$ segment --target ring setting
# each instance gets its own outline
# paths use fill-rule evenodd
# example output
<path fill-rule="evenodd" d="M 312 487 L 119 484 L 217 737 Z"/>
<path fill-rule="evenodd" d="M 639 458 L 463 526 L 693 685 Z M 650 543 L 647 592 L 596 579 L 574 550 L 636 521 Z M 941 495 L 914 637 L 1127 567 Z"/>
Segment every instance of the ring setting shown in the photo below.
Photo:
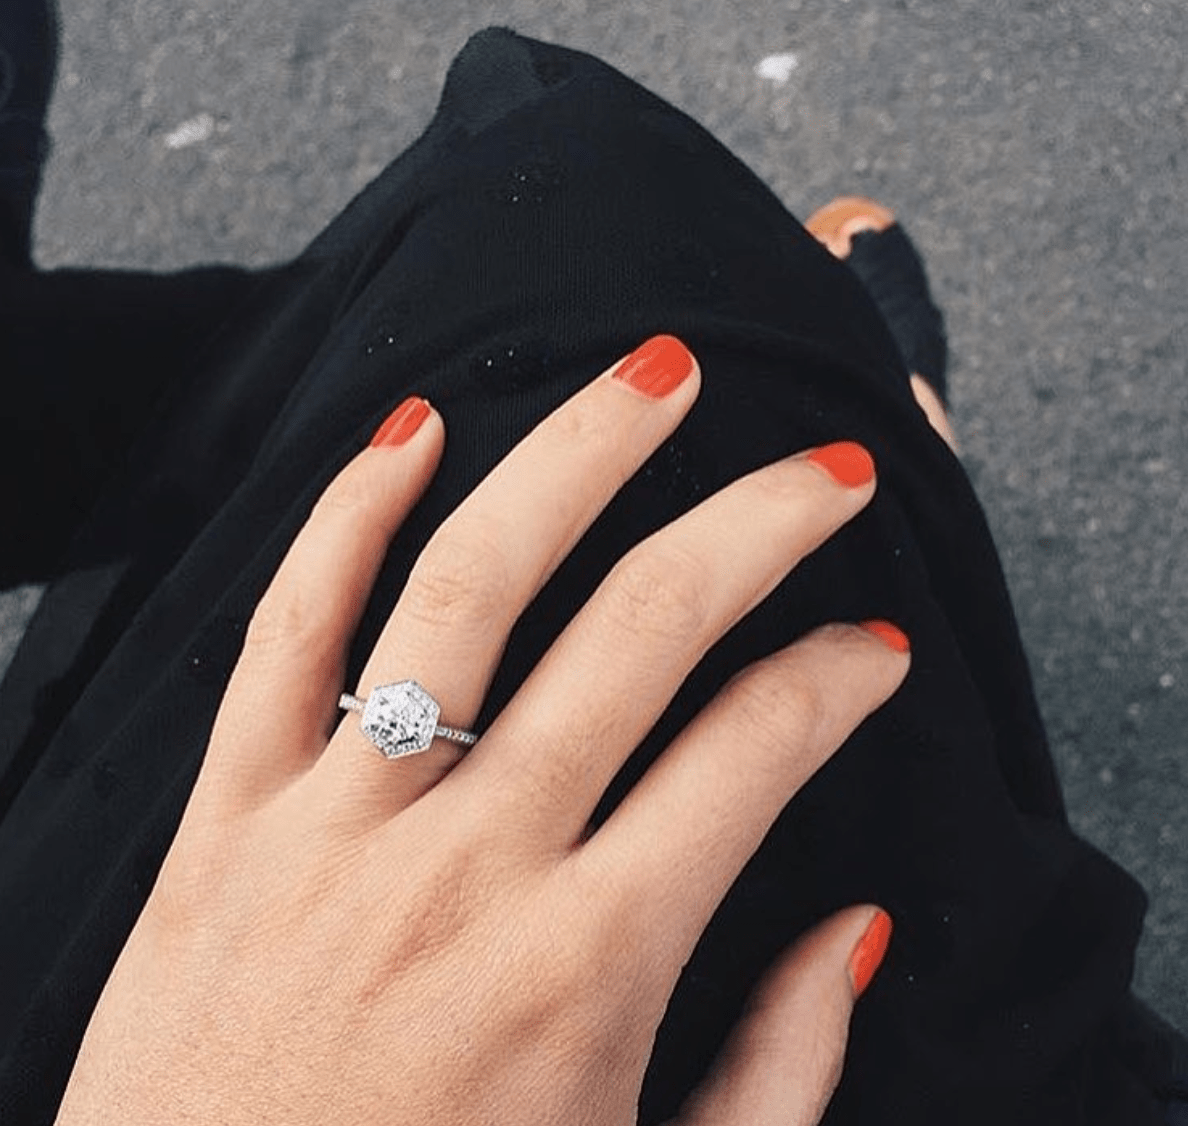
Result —
<path fill-rule="evenodd" d="M 436 736 L 467 746 L 473 745 L 479 737 L 473 733 L 438 724 L 440 705 L 416 680 L 405 680 L 396 683 L 374 687 L 365 702 L 348 693 L 341 694 L 339 708 L 362 713 L 361 730 L 386 758 L 392 759 L 422 752 L 429 748 Z"/>

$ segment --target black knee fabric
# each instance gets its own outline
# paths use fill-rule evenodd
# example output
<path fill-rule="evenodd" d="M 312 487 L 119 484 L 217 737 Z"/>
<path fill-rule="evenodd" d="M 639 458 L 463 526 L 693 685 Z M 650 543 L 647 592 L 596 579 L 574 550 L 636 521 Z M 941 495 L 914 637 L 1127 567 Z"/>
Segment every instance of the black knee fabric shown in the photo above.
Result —
<path fill-rule="evenodd" d="M 273 301 L 283 289 L 274 283 L 286 270 L 254 272 L 225 267 L 202 268 L 171 274 L 61 269 L 42 273 L 0 264 L 0 511 L 4 512 L 5 541 L 0 550 L 0 590 L 24 582 L 48 582 L 66 565 L 65 552 L 111 478 L 123 467 L 138 434 L 150 425 L 169 388 L 201 372 L 205 346 L 226 319 L 260 291 Z M 67 565 L 77 570 L 87 559 L 76 551 Z"/>
<path fill-rule="evenodd" d="M 685 423 L 615 498 L 517 624 L 476 726 L 485 729 L 615 561 L 632 546 L 738 476 L 800 448 L 846 437 L 864 442 L 877 458 L 881 481 L 875 502 L 713 647 L 605 795 L 600 820 L 732 673 L 824 621 L 889 617 L 913 638 L 913 669 L 904 687 L 794 798 L 721 907 L 684 972 L 660 1031 L 642 1095 L 641 1122 L 663 1121 L 705 1072 L 754 984 L 776 955 L 823 915 L 857 901 L 884 904 L 897 924 L 888 958 L 856 1012 L 845 1073 L 827 1123 L 1160 1123 L 1159 1101 L 1118 1034 L 1146 900 L 1138 883 L 1069 829 L 997 556 L 967 477 L 913 403 L 894 342 L 856 276 L 817 244 L 744 166 L 686 117 L 593 58 L 493 30 L 473 38 L 452 66 L 438 113 L 424 137 L 372 184 L 291 267 L 237 298 L 185 376 L 169 385 L 64 555 L 0 693 L 0 1121 L 50 1122 L 98 993 L 148 893 L 190 791 L 249 616 L 320 491 L 406 393 L 426 395 L 444 415 L 449 441 L 436 478 L 389 553 L 352 651 L 346 686 L 354 684 L 417 555 L 439 523 L 538 420 L 650 333 L 677 333 L 698 353 L 704 389 Z"/>

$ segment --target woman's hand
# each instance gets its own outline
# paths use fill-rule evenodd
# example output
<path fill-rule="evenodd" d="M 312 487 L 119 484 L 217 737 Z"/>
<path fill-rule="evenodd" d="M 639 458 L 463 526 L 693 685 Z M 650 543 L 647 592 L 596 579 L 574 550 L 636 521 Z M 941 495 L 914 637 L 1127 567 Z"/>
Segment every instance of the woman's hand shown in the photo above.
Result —
<path fill-rule="evenodd" d="M 827 626 L 741 671 L 678 737 L 597 833 L 586 828 L 602 792 L 709 647 L 873 496 L 873 468 L 863 450 L 847 443 L 787 459 L 738 480 L 637 546 L 620 561 L 470 752 L 438 739 L 426 753 L 389 762 L 337 708 L 350 641 L 391 538 L 433 476 L 445 439 L 441 418 L 415 399 L 401 417 L 427 416 L 411 437 L 397 419 L 330 484 L 256 610 L 178 834 L 88 1027 L 58 1118 L 59 1124 L 473 1124 L 631 1124 L 656 1030 L 682 968 L 715 909 L 788 800 L 906 674 L 906 645 L 891 627 Z M 515 620 L 614 494 L 676 426 L 698 396 L 699 369 L 678 341 L 658 337 L 574 396 L 527 436 L 440 527 L 419 558 L 363 674 L 358 691 L 414 677 L 442 704 L 441 722 L 465 729 L 476 717 Z M 886 916 L 857 905 L 810 930 L 768 977 L 710 1079 L 685 1109 L 682 1123 L 748 1126 L 817 1122 L 839 1077 L 852 1005 L 886 947 Z M 873 920 L 874 938 L 853 954 Z"/>

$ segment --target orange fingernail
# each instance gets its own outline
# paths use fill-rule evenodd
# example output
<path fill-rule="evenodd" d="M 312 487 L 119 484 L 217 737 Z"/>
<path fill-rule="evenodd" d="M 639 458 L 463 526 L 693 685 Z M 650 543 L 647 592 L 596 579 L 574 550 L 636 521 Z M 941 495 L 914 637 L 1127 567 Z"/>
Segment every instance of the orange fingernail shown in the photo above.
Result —
<path fill-rule="evenodd" d="M 868 483 L 875 478 L 875 465 L 872 457 L 864 447 L 854 441 L 843 441 L 821 447 L 810 452 L 806 457 L 821 466 L 842 485 L 848 487 L 857 487 Z"/>
<path fill-rule="evenodd" d="M 864 993 L 883 960 L 889 945 L 893 927 L 891 918 L 887 912 L 880 909 L 855 947 L 850 959 L 849 968 L 856 999 Z"/>
<path fill-rule="evenodd" d="M 430 406 L 428 402 L 416 396 L 410 396 L 398 406 L 380 427 L 370 443 L 370 447 L 389 446 L 398 446 L 407 442 L 417 431 L 430 413 Z"/>
<path fill-rule="evenodd" d="M 693 356 L 681 341 L 671 335 L 658 335 L 648 340 L 623 360 L 613 376 L 652 398 L 661 398 L 671 392 L 693 372 L 695 365 Z"/>
<path fill-rule="evenodd" d="M 896 626 L 886 620 L 869 620 L 859 623 L 861 628 L 875 635 L 889 647 L 898 653 L 908 653 L 910 649 L 910 642 L 907 636 Z"/>

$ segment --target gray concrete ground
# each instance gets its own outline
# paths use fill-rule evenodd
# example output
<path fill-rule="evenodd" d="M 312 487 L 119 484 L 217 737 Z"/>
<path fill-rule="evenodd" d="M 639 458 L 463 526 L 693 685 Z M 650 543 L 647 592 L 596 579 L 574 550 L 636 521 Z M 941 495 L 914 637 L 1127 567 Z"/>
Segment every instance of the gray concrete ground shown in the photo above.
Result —
<path fill-rule="evenodd" d="M 56 142 L 35 232 L 40 263 L 165 268 L 215 260 L 261 264 L 292 256 L 428 122 L 449 60 L 471 32 L 491 22 L 595 52 L 698 118 L 749 163 L 801 217 L 839 192 L 871 194 L 899 211 L 922 248 L 950 323 L 955 424 L 1003 554 L 1075 828 L 1141 879 L 1152 899 L 1136 970 L 1136 992 L 1182 1029 L 1188 1024 L 1188 573 L 1182 567 L 1188 545 L 1188 340 L 1182 318 L 1188 282 L 1185 64 L 1188 29 L 1181 0 L 751 0 L 747 5 L 705 0 L 561 0 L 547 6 L 489 0 L 62 0 L 65 48 L 50 122 Z M 8 638 L 16 633 L 35 591 L 8 597 Z"/>

